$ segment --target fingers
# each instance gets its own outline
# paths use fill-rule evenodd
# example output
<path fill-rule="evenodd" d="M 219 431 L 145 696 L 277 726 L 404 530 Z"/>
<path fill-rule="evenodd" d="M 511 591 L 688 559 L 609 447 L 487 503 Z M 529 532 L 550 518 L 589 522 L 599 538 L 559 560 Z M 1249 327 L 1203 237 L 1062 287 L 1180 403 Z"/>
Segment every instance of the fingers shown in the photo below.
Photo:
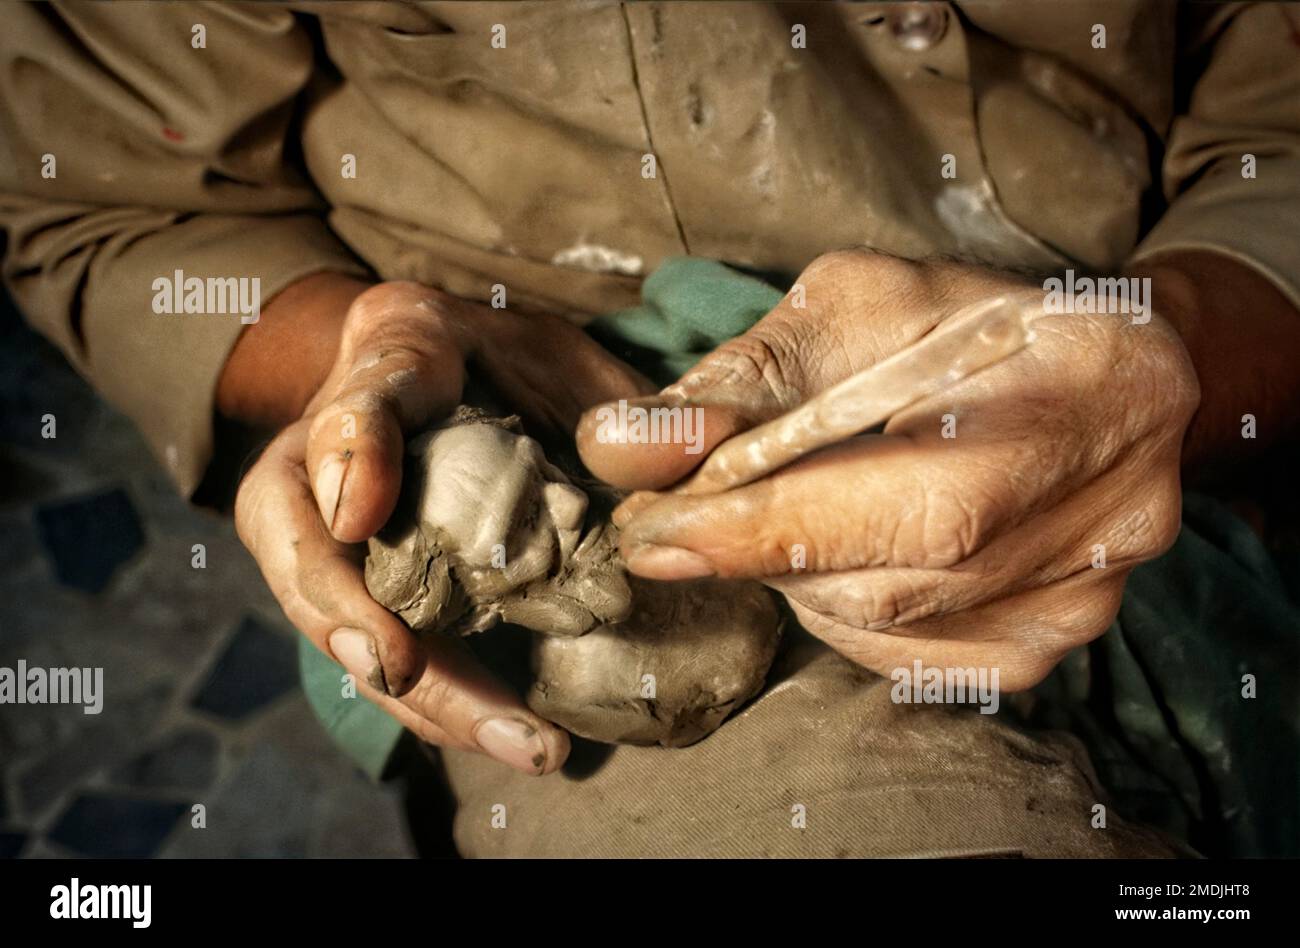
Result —
<path fill-rule="evenodd" d="M 569 734 L 530 711 L 520 698 L 483 668 L 459 641 L 435 636 L 427 641 L 429 656 L 424 673 L 413 689 L 399 698 L 367 690 L 367 696 L 424 741 L 441 746 L 482 752 L 526 774 L 543 775 L 559 769 L 569 755 Z"/>
<path fill-rule="evenodd" d="M 906 436 L 883 435 L 855 439 L 790 466 L 758 482 L 716 495 L 666 495 L 637 513 L 625 527 L 619 543 L 630 571 L 648 578 L 675 579 L 701 575 L 706 562 L 714 575 L 729 577 L 777 576 L 798 569 L 825 572 L 887 566 L 927 569 L 946 568 L 966 560 L 1015 519 L 1033 513 L 1057 485 L 1007 478 L 1007 465 L 1015 465 L 1015 444 L 987 446 L 982 454 L 961 453 Z M 688 561 L 696 568 L 684 573 Z"/>
<path fill-rule="evenodd" d="M 392 513 L 400 488 L 403 435 L 454 408 L 462 395 L 467 359 L 483 374 L 507 404 L 522 406 L 530 421 L 570 432 L 584 409 L 607 399 L 635 397 L 653 388 L 647 380 L 609 353 L 576 326 L 558 317 L 536 314 L 525 316 L 455 299 L 418 284 L 388 283 L 361 294 L 349 315 L 338 366 L 325 387 L 329 397 L 317 406 L 306 459 L 322 520 L 337 539 L 356 543 L 373 535 Z"/>
<path fill-rule="evenodd" d="M 370 538 L 390 517 L 400 490 L 405 433 L 434 416 L 452 411 L 459 399 L 463 377 L 459 356 L 439 358 L 415 350 L 384 347 L 362 350 L 338 393 L 312 419 L 305 460 L 322 522 L 337 540 L 352 544 Z"/>
<path fill-rule="evenodd" d="M 694 404 L 684 399 L 653 395 L 597 406 L 584 414 L 578 424 L 576 436 L 580 454 L 596 475 L 608 483 L 624 487 L 660 486 L 672 483 L 691 470 L 722 442 L 757 423 L 757 415 L 728 406 Z"/>
<path fill-rule="evenodd" d="M 390 695 L 404 694 L 419 680 L 424 668 L 424 654 L 405 624 L 369 597 L 354 550 L 330 536 L 324 526 L 302 464 L 307 438 L 307 422 L 297 422 L 276 439 L 245 478 L 236 501 L 236 524 L 239 535 L 258 563 L 269 585 L 291 622 L 327 655 L 331 655 L 361 682 Z"/>
<path fill-rule="evenodd" d="M 675 483 L 695 469 L 715 446 L 724 440 L 794 408 L 803 401 L 913 343 L 963 302 L 949 291 L 955 278 L 947 267 L 920 264 L 866 251 L 842 251 L 822 255 L 807 268 L 781 302 L 749 331 L 717 348 L 678 381 L 640 408 L 696 408 L 702 411 L 703 444 L 645 443 L 624 426 L 612 430 L 590 411 L 579 426 L 579 449 L 585 463 L 599 478 L 628 489 L 659 489 Z M 994 290 L 993 281 L 963 272 L 973 296 Z"/>
<path fill-rule="evenodd" d="M 996 689 L 1007 693 L 1025 690 L 1040 682 L 1067 653 L 1104 633 L 1118 613 L 1128 569 L 1103 572 L 1090 572 L 956 614 L 922 620 L 909 626 L 905 635 L 894 632 L 864 630 L 833 620 L 799 603 L 790 603 L 801 625 L 849 659 L 888 678 L 898 669 L 911 669 L 918 660 L 924 668 L 997 670 Z"/>
<path fill-rule="evenodd" d="M 859 629 L 916 635 L 922 619 L 957 613 L 1091 570 L 1122 570 L 1160 554 L 1172 544 L 1180 527 L 1179 488 L 1175 478 L 1155 479 L 1124 483 L 1119 472 L 1088 485 L 1068 500 L 1000 535 L 966 561 L 948 569 L 871 568 L 825 573 L 798 572 L 766 580 L 767 584 L 794 601 L 830 619 Z"/>
<path fill-rule="evenodd" d="M 714 350 L 677 382 L 659 394 L 624 406 L 601 405 L 587 412 L 578 425 L 577 441 L 584 463 L 599 477 L 619 487 L 638 489 L 664 488 L 690 473 L 718 444 L 740 432 L 782 414 L 847 373 L 835 323 L 814 320 L 788 296 L 748 332 Z"/>
<path fill-rule="evenodd" d="M 481 751 L 528 774 L 548 773 L 562 765 L 569 747 L 567 734 L 531 712 L 518 697 L 490 676 L 456 641 L 420 642 L 398 618 L 373 601 L 365 587 L 356 549 L 333 538 L 324 528 L 301 462 L 307 439 L 307 422 L 298 422 L 277 439 L 247 476 L 236 501 L 236 527 L 290 621 L 327 655 L 343 666 L 370 698 L 429 742 Z"/>
<path fill-rule="evenodd" d="M 1177 488 L 1168 489 L 1166 473 L 1176 470 L 1177 443 L 1166 438 L 1120 437 L 1088 413 L 1099 371 L 1056 372 L 1054 382 L 1046 368 L 1032 360 L 1016 367 L 1009 364 L 967 381 L 892 418 L 883 435 L 862 436 L 813 454 L 754 483 L 718 494 L 631 496 L 614 516 L 624 532 L 620 543 L 631 570 L 648 578 L 669 579 L 705 575 L 703 561 L 719 576 L 775 576 L 797 568 L 824 572 L 876 567 L 945 568 L 967 560 L 995 538 L 1113 471 L 1123 471 L 1129 482 L 1096 494 L 1100 501 L 1122 504 L 1134 489 L 1146 496 L 1145 480 L 1159 481 L 1163 492 L 1177 499 Z M 1040 360 L 1054 342 L 1040 342 Z M 668 548 L 684 550 L 692 556 L 664 551 Z"/>

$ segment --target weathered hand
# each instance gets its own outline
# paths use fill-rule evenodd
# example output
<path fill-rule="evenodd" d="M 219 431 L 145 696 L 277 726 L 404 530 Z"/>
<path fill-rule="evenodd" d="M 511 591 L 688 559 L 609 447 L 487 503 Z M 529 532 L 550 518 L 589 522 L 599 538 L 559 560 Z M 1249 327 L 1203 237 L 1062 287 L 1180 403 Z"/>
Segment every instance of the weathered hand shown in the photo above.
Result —
<path fill-rule="evenodd" d="M 1175 330 L 1157 314 L 1141 325 L 1122 315 L 1045 316 L 1034 324 L 1039 338 L 1031 348 L 894 417 L 881 434 L 865 435 L 797 462 L 755 483 L 712 496 L 634 495 L 618 513 L 624 527 L 622 549 L 632 572 L 651 578 L 759 577 L 786 595 L 804 626 L 850 658 L 884 675 L 919 658 L 926 667 L 997 667 L 1003 691 L 1027 688 L 1042 679 L 1070 649 L 1103 633 L 1117 612 L 1130 568 L 1167 550 L 1180 528 L 1180 445 L 1199 398 L 1196 374 Z M 781 413 L 917 340 L 968 303 L 1033 286 L 1002 273 L 949 263 L 916 263 L 854 250 L 821 256 L 799 278 L 806 306 L 793 291 L 751 331 L 721 347 L 662 395 L 639 403 L 703 408 L 703 453 L 688 454 L 681 444 L 612 443 L 598 434 L 594 410 L 579 427 L 581 453 L 591 470 L 621 487 L 660 489 L 680 480 L 724 439 Z"/>
<path fill-rule="evenodd" d="M 363 543 L 387 521 L 399 496 L 405 435 L 449 412 L 461 399 L 467 361 L 475 363 L 508 402 L 528 407 L 532 420 L 571 428 L 582 409 L 601 400 L 643 392 L 645 383 L 576 328 L 559 318 L 517 315 L 456 299 L 416 283 L 383 283 L 355 298 L 344 320 L 337 360 L 301 419 L 282 430 L 242 482 L 236 502 L 236 527 L 289 618 L 314 644 L 353 673 L 365 694 L 427 742 L 482 751 L 528 773 L 548 773 L 561 766 L 570 748 L 567 734 L 529 711 L 520 698 L 482 669 L 456 641 L 437 639 L 426 644 L 368 594 L 362 575 Z"/>

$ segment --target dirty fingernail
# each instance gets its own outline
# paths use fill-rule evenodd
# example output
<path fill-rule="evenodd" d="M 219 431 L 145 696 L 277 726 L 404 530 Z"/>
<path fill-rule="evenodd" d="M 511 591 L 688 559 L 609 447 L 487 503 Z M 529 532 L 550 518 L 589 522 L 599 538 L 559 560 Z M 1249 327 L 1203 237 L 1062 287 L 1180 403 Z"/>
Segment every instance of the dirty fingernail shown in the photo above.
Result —
<path fill-rule="evenodd" d="M 315 483 L 315 494 L 319 508 L 326 526 L 331 529 L 340 499 L 344 476 L 348 465 L 348 461 L 338 455 L 327 459 L 319 468 Z"/>
<path fill-rule="evenodd" d="M 478 744 L 488 754 L 498 760 L 524 772 L 536 774 L 543 771 L 546 761 L 545 745 L 537 729 L 524 721 L 506 718 L 494 718 L 486 721 L 478 727 L 475 737 Z"/>
<path fill-rule="evenodd" d="M 676 547 L 645 544 L 635 547 L 626 554 L 626 565 L 630 571 L 645 578 L 666 580 L 699 578 L 716 575 L 713 566 L 706 558 L 692 551 Z"/>
<path fill-rule="evenodd" d="M 328 641 L 329 646 L 335 657 L 354 677 L 365 682 L 377 691 L 387 693 L 386 680 L 373 638 L 366 633 L 356 629 L 340 628 L 331 634 Z"/>

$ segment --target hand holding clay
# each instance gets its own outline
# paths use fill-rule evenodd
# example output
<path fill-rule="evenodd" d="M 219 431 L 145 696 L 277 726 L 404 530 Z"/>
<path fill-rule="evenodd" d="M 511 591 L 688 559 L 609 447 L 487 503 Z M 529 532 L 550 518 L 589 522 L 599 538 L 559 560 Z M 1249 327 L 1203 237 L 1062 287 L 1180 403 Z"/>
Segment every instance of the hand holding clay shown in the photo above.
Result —
<path fill-rule="evenodd" d="M 629 569 L 636 575 L 664 580 L 711 576 L 760 578 L 785 595 L 803 626 L 849 657 L 884 675 L 919 660 L 927 666 L 997 668 L 1002 690 L 1022 690 L 1040 681 L 1068 651 L 1104 632 L 1116 614 L 1129 570 L 1169 548 L 1180 526 L 1180 450 L 1198 400 L 1198 380 L 1178 333 L 1146 299 L 1144 312 L 1051 314 L 1033 320 L 1034 346 L 892 416 L 882 433 L 859 436 L 804 457 L 756 481 L 717 494 L 634 494 L 615 515 Z M 905 348 L 977 301 L 1032 292 L 1034 287 L 1004 273 L 950 263 L 916 263 L 862 251 L 825 254 L 803 272 L 793 292 L 746 334 L 720 347 L 657 398 L 640 400 L 640 407 L 666 405 L 703 413 L 703 452 L 689 453 L 678 443 L 637 444 L 598 435 L 599 410 L 589 412 L 578 429 L 582 457 L 593 472 L 619 487 L 659 489 L 681 482 L 723 440 L 766 422 Z"/>
<path fill-rule="evenodd" d="M 569 747 L 567 734 L 528 708 L 518 696 L 484 669 L 450 636 L 417 639 L 405 624 L 367 594 L 361 567 L 364 543 L 388 520 L 399 498 L 406 436 L 449 414 L 461 400 L 466 362 L 472 360 L 505 401 L 528 411 L 530 423 L 570 429 L 585 406 L 646 391 L 645 382 L 574 326 L 555 317 L 518 315 L 462 301 L 414 283 L 387 283 L 370 288 L 352 300 L 344 318 L 334 365 L 303 416 L 278 435 L 240 484 L 235 510 L 237 528 L 289 619 L 320 649 L 344 665 L 368 697 L 429 743 L 483 751 L 527 773 L 548 773 L 562 765 Z M 573 499 L 551 492 L 546 509 L 556 522 L 573 520 Z M 274 332 L 279 316 L 273 300 L 260 323 L 244 330 L 247 337 Z"/>
<path fill-rule="evenodd" d="M 372 596 L 430 638 L 484 632 L 500 620 L 532 630 L 532 682 L 527 699 L 532 710 L 580 735 L 600 741 L 686 745 L 707 735 L 760 688 L 775 653 L 780 624 L 771 596 L 756 583 L 637 583 L 632 597 L 617 548 L 617 532 L 602 513 L 588 515 L 588 495 L 545 458 L 539 443 L 523 435 L 515 419 L 496 419 L 463 407 L 448 422 L 411 442 L 402 501 L 389 524 L 370 541 L 365 576 Z M 517 628 L 490 634 L 526 634 Z"/>

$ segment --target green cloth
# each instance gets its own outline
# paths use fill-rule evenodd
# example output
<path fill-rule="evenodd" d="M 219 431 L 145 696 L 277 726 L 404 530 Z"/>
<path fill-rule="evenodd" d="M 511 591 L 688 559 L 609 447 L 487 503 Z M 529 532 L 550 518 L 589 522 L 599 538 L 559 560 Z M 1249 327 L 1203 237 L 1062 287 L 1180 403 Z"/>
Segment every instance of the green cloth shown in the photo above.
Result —
<path fill-rule="evenodd" d="M 1103 784 L 1111 791 L 1125 816 L 1164 828 L 1206 854 L 1238 856 L 1294 856 L 1300 853 L 1300 606 L 1268 552 L 1251 529 L 1223 505 L 1208 497 L 1191 493 L 1184 496 L 1183 529 L 1169 553 L 1132 571 L 1118 618 L 1104 637 L 1072 654 L 1036 691 L 1043 704 L 1030 718 L 1035 723 L 1071 730 L 1085 741 Z M 1255 697 L 1246 697 L 1246 675 L 1253 676 Z"/>
<path fill-rule="evenodd" d="M 1166 829 L 1204 852 L 1219 855 L 1297 855 L 1300 846 L 1300 608 L 1261 542 L 1244 522 L 1210 498 L 1185 496 L 1183 530 L 1169 553 L 1132 571 L 1118 620 L 1103 638 L 1074 652 L 1036 691 L 1030 722 L 1069 729 L 1086 742 L 1100 776 L 1123 814 Z M 592 335 L 662 384 L 673 380 L 720 343 L 747 330 L 783 297 L 779 290 L 712 260 L 671 258 L 644 282 L 642 306 L 596 319 Z M 342 697 L 341 669 L 303 640 L 301 654 L 304 685 L 314 709 L 335 738 L 368 773 L 379 776 L 402 730 L 391 718 L 363 699 Z M 1255 675 L 1256 697 L 1242 697 L 1242 675 Z"/>
<path fill-rule="evenodd" d="M 299 636 L 299 662 L 302 684 L 310 705 L 329 734 L 360 768 L 374 779 L 380 779 L 403 730 L 402 725 L 371 702 L 357 694 L 355 687 L 345 687 L 344 677 L 347 673 L 343 668 L 321 652 L 304 636 Z"/>
<path fill-rule="evenodd" d="M 642 305 L 597 318 L 588 327 L 588 331 L 612 351 L 664 386 L 672 383 L 718 345 L 747 331 L 782 299 L 783 293 L 765 282 L 743 274 L 716 261 L 696 258 L 669 258 L 642 283 Z"/>

